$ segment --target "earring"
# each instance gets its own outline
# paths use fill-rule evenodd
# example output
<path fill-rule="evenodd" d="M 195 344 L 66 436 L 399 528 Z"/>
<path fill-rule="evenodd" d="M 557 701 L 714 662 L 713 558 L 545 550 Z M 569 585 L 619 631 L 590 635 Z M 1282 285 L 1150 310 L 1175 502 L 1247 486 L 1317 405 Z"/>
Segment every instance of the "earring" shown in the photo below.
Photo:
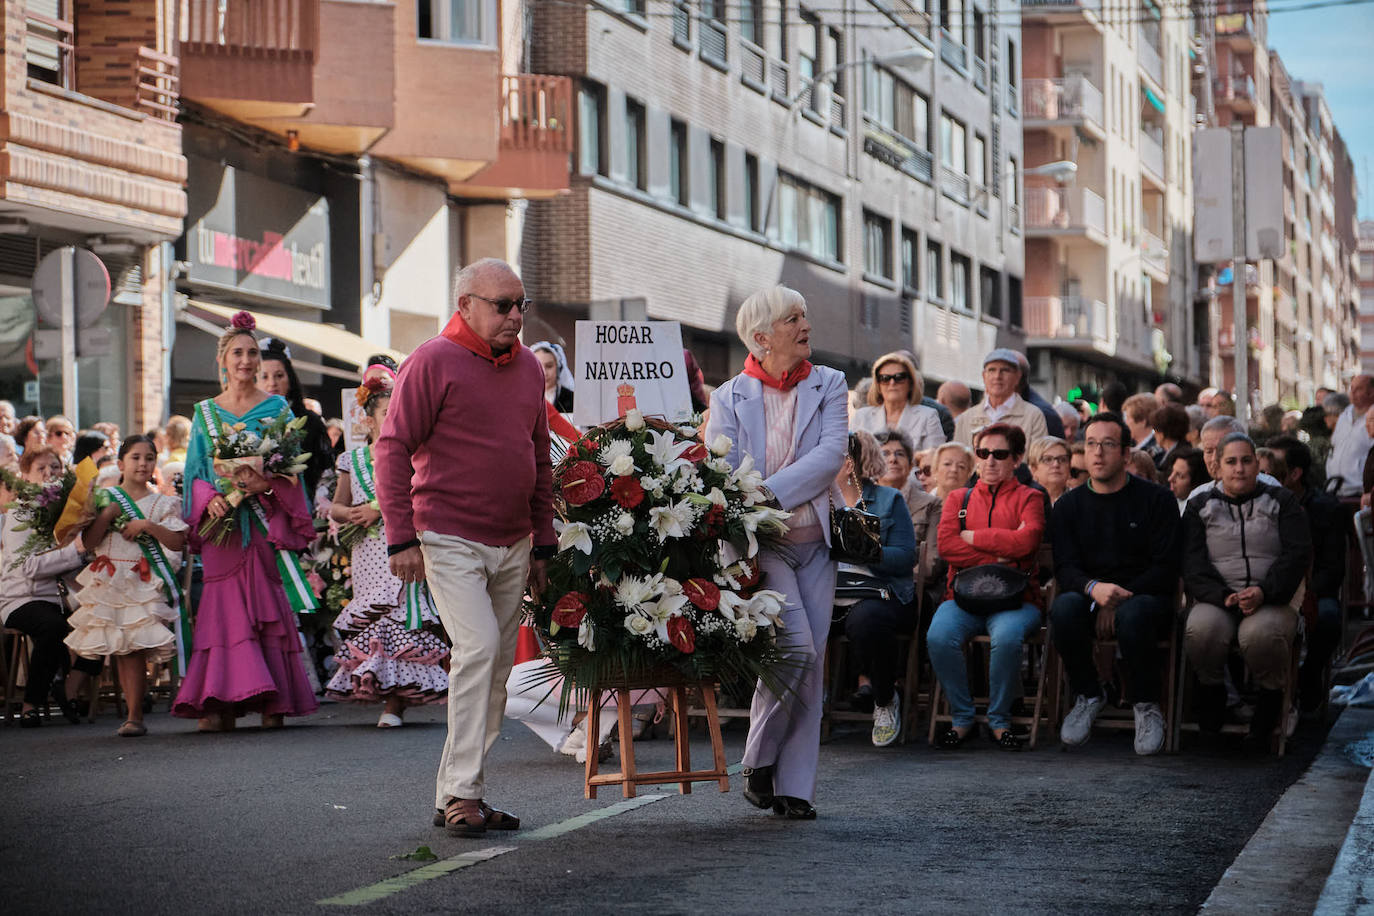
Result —
<path fill-rule="evenodd" d="M 220 369 L 220 377 L 222 384 L 227 384 L 228 378 L 228 372 L 226 368 L 222 367 Z"/>

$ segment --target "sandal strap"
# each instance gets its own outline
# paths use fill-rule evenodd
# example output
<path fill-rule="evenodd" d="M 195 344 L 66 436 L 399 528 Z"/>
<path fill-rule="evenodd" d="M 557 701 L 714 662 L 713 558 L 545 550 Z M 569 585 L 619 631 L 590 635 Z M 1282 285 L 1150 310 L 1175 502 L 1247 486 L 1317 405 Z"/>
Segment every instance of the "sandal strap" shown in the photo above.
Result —
<path fill-rule="evenodd" d="M 465 799 L 454 797 L 447 802 L 445 808 L 445 821 L 447 825 L 457 826 L 461 824 L 473 827 L 484 826 L 487 820 L 487 816 L 481 799 Z"/>

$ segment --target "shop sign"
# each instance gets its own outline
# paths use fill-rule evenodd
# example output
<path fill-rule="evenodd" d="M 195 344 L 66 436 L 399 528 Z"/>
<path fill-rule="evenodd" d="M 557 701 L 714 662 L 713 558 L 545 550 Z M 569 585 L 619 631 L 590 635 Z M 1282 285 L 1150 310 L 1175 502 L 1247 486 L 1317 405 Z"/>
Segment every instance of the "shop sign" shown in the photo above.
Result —
<path fill-rule="evenodd" d="M 676 322 L 652 321 L 636 322 L 593 321 L 576 321 L 575 379 L 576 383 L 574 422 L 583 426 L 595 425 L 623 416 L 630 407 L 638 408 L 643 414 L 681 420 L 691 416 L 691 398 L 686 376 L 680 325 Z"/>
<path fill-rule="evenodd" d="M 330 249 L 328 201 L 322 195 L 189 155 L 188 225 L 182 258 L 188 263 L 186 277 L 189 282 L 239 292 L 252 297 L 330 309 Z"/>

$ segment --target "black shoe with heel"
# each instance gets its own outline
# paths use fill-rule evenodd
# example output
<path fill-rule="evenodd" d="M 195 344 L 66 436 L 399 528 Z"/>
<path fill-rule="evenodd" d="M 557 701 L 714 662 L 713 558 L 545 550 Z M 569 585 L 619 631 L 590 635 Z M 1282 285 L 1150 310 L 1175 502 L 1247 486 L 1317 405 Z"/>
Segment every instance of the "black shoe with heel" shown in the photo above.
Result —
<path fill-rule="evenodd" d="M 773 803 L 773 810 L 775 814 L 782 815 L 788 819 L 803 820 L 816 820 L 818 813 L 816 809 L 810 802 L 803 799 L 786 796 L 778 796 Z"/>
<path fill-rule="evenodd" d="M 774 766 L 769 765 L 754 768 L 744 767 L 741 771 L 746 780 L 746 787 L 743 794 L 746 800 L 751 804 L 761 809 L 767 809 L 775 805 L 773 781 Z"/>

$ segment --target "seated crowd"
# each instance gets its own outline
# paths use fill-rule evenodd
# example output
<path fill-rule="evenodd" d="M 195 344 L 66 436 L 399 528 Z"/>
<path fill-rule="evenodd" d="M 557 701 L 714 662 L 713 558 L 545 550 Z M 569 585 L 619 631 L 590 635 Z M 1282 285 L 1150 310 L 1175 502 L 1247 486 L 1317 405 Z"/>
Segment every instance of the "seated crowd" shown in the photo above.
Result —
<path fill-rule="evenodd" d="M 1208 389 L 1190 406 L 1177 385 L 1163 384 L 1151 395 L 1104 391 L 1104 409 L 1044 402 L 1027 383 L 1025 357 L 999 348 L 984 359 L 984 399 L 972 407 L 966 386 L 943 385 L 933 406 L 911 352 L 890 353 L 875 361 L 865 405 L 851 411 L 850 453 L 836 485 L 847 505 L 862 504 L 881 519 L 882 560 L 868 567 L 842 566 L 833 633 L 847 635 L 854 711 L 873 711 L 873 744 L 890 745 L 901 731 L 898 636 L 920 638 L 948 705 L 949 728 L 932 732 L 941 748 L 957 748 L 978 732 L 966 647 L 974 635 L 988 637 L 986 715 L 988 737 L 1000 748 L 1015 750 L 1026 740 L 1012 728 L 1013 710 L 1022 698 L 1023 646 L 1046 625 L 1069 686 L 1059 738 L 1068 746 L 1086 743 L 1099 714 L 1112 702 L 1133 709 L 1136 753 L 1154 755 L 1167 745 L 1165 649 L 1175 631 L 1194 684 L 1188 717 L 1208 732 L 1220 730 L 1244 687 L 1253 704 L 1248 741 L 1267 748 L 1276 731 L 1297 721 L 1282 705 L 1300 633 L 1306 646 L 1294 696 L 1304 713 L 1319 708 L 1324 698 L 1326 669 L 1340 640 L 1348 517 L 1336 500 L 1312 485 L 1314 449 L 1281 412 L 1266 417 L 1261 448 L 1236 416 L 1229 394 Z M 978 599 L 975 581 L 1002 581 L 995 601 Z M 953 436 L 943 440 L 940 408 L 953 415 Z M 852 599 L 866 587 L 882 591 L 883 598 Z M 1373 384 L 1367 406 L 1374 430 Z M 1101 664 L 1107 647 L 1116 663 Z"/>

